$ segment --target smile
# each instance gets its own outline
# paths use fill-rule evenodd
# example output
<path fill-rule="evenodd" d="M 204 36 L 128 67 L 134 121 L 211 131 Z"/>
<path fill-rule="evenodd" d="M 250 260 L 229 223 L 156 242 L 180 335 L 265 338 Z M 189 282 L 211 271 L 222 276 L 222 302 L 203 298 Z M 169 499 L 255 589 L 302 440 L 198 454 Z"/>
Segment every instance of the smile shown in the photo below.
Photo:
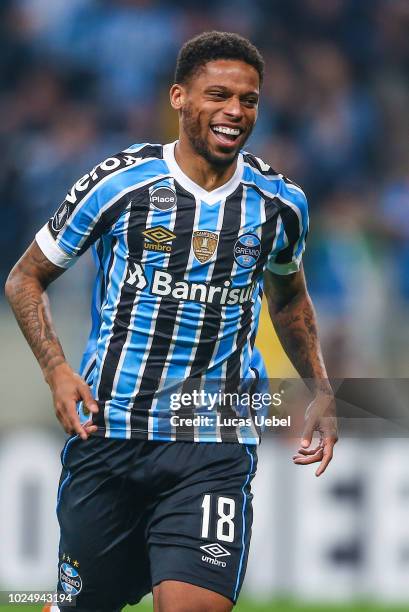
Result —
<path fill-rule="evenodd" d="M 234 128 L 222 125 L 214 125 L 210 127 L 212 131 L 215 135 L 217 139 L 221 144 L 228 145 L 234 144 L 238 137 L 241 135 L 242 131 L 240 128 Z"/>

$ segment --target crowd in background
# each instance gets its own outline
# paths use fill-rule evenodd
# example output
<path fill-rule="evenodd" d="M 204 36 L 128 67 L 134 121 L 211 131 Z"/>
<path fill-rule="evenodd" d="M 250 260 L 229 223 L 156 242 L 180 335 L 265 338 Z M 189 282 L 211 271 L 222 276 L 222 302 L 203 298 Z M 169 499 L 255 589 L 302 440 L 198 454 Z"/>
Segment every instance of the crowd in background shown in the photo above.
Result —
<path fill-rule="evenodd" d="M 177 138 L 177 118 L 169 107 L 168 94 L 178 50 L 187 38 L 207 29 L 234 31 L 249 37 L 262 51 L 267 65 L 258 123 L 247 148 L 304 187 L 310 203 L 311 231 L 305 261 L 310 290 L 318 310 L 329 371 L 334 376 L 406 376 L 408 367 L 409 261 L 409 5 L 408 0 L 209 0 L 205 3 L 172 0 L 3 0 L 0 4 L 0 140 L 2 145 L 0 250 L 0 271 L 2 280 L 35 233 L 59 205 L 70 185 L 98 162 L 134 142 L 165 142 Z"/>

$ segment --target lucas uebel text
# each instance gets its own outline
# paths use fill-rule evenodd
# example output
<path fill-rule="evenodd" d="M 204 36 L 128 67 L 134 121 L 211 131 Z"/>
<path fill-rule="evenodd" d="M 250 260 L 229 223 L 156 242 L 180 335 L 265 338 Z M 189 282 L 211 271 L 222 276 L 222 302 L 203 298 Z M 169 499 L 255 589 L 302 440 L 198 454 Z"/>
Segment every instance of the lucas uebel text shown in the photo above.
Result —
<path fill-rule="evenodd" d="M 253 424 L 262 427 L 291 427 L 291 414 L 286 417 L 268 416 L 255 414 L 254 417 L 227 417 L 218 413 L 214 415 L 197 415 L 193 417 L 184 417 L 177 415 L 171 415 L 170 422 L 172 427 L 182 427 L 180 426 L 191 427 L 249 427 Z"/>

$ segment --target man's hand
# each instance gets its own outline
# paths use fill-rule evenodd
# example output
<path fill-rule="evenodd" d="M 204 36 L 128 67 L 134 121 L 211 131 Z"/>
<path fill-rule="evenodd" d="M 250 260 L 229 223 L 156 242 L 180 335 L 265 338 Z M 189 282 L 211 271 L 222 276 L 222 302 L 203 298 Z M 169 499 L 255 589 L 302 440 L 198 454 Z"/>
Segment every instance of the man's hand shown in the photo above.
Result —
<path fill-rule="evenodd" d="M 309 405 L 306 411 L 304 427 L 301 441 L 301 445 L 297 452 L 293 457 L 293 462 L 298 465 L 308 465 L 314 463 L 321 462 L 315 473 L 317 477 L 324 473 L 333 456 L 333 448 L 338 439 L 335 406 L 335 401 L 333 395 L 327 392 L 320 392 L 314 400 Z M 319 435 L 319 442 L 317 446 L 310 448 L 313 440 L 314 431 L 318 431 Z"/>
<path fill-rule="evenodd" d="M 302 268 L 297 273 L 286 275 L 277 275 L 268 270 L 265 273 L 265 288 L 270 317 L 278 337 L 287 355 L 300 376 L 311 390 L 318 393 L 307 409 L 306 413 L 304 430 L 299 450 L 293 458 L 294 463 L 304 465 L 320 462 L 315 476 L 320 476 L 325 470 L 333 456 L 333 448 L 337 440 L 337 433 L 334 398 L 331 389 L 327 383 L 328 377 L 325 367 L 318 337 L 315 312 L 306 287 L 304 274 Z M 318 430 L 320 438 L 318 446 L 310 449 L 314 432 Z"/>
<path fill-rule="evenodd" d="M 84 424 L 81 424 L 79 417 L 76 410 L 76 403 L 82 400 L 85 408 L 93 414 L 98 413 L 99 409 L 87 383 L 76 373 L 72 369 L 66 362 L 54 368 L 47 378 L 47 382 L 52 392 L 56 415 L 66 432 L 70 434 L 76 433 L 84 440 L 97 430 L 97 426 L 92 424 L 91 419 Z"/>
<path fill-rule="evenodd" d="M 61 275 L 65 269 L 55 265 L 45 256 L 36 242 L 34 241 L 11 271 L 6 283 L 5 291 L 18 323 L 42 369 L 44 377 L 51 389 L 57 417 L 68 434 L 76 433 L 84 440 L 98 429 L 91 421 L 81 425 L 76 409 L 76 403 L 82 400 L 86 408 L 92 413 L 98 413 L 98 407 L 87 384 L 68 364 L 53 325 L 46 289 L 48 285 Z"/>

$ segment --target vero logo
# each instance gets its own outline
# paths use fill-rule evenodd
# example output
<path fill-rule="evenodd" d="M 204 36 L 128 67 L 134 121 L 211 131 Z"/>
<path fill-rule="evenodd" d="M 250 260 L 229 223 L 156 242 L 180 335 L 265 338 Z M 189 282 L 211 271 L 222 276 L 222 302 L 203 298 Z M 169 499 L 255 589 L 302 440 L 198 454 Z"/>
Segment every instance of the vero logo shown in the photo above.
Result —
<path fill-rule="evenodd" d="M 217 559 L 221 557 L 230 556 L 231 553 L 227 551 L 224 547 L 217 543 L 213 543 L 215 544 L 210 544 L 199 547 L 204 551 L 209 554 L 214 558 Z"/>

